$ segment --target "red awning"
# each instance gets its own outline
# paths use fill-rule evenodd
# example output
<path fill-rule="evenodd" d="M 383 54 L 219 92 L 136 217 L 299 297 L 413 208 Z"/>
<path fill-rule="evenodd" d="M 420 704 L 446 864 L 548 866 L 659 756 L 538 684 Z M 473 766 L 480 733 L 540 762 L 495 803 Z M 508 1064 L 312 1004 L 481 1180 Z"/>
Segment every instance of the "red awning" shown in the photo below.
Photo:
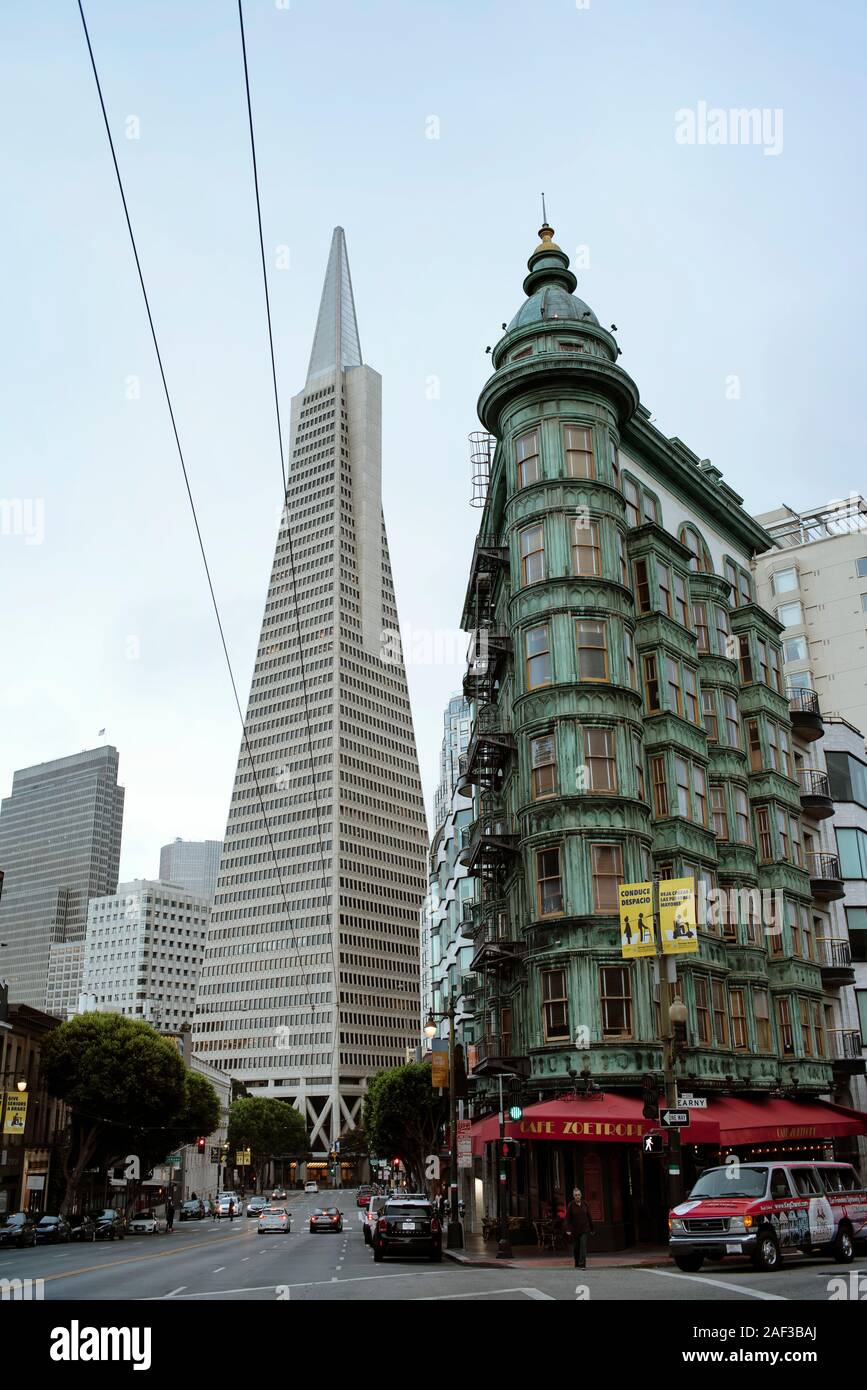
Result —
<path fill-rule="evenodd" d="M 522 1121 L 506 1123 L 506 1136 L 520 1139 L 592 1143 L 640 1143 L 644 1134 L 663 1128 L 659 1122 L 645 1119 L 642 1114 L 643 1104 L 639 1097 L 604 1091 L 593 1097 L 543 1101 L 525 1108 Z M 681 1130 L 681 1141 L 688 1144 L 718 1144 L 720 1126 L 704 1111 L 691 1112 L 690 1124 Z M 492 1115 L 476 1123 L 472 1132 L 474 1153 L 483 1154 L 485 1143 L 499 1136 L 498 1116 Z"/>
<path fill-rule="evenodd" d="M 735 1146 L 763 1143 L 783 1143 L 787 1141 L 831 1139 L 867 1133 L 867 1115 L 844 1107 L 818 1101 L 803 1101 L 788 1099 L 751 1099 L 735 1097 L 720 1097 L 709 1100 L 707 1115 L 718 1121 L 721 1146 Z"/>

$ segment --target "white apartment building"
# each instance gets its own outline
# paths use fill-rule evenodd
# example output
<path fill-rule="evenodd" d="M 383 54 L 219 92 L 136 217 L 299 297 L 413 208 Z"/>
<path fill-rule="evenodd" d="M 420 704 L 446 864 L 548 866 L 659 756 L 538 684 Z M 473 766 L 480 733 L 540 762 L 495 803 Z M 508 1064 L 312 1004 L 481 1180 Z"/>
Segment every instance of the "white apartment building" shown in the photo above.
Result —
<path fill-rule="evenodd" d="M 92 899 L 89 904 L 83 968 L 83 1007 L 116 1011 L 130 1017 L 143 1019 L 162 1031 L 171 1031 L 193 1022 L 196 989 L 207 933 L 209 904 L 207 898 L 192 894 L 180 887 L 157 880 L 139 879 L 119 885 L 117 894 Z"/>

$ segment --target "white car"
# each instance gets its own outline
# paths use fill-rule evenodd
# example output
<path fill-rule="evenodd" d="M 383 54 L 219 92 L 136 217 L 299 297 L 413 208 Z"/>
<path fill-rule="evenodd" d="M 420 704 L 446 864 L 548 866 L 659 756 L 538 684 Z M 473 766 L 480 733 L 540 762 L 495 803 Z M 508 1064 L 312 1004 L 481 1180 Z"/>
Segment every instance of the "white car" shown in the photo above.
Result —
<path fill-rule="evenodd" d="M 318 1196 L 319 1188 L 318 1183 L 315 1181 L 308 1181 L 305 1185 L 305 1193 L 310 1194 L 317 1194 Z"/>
<path fill-rule="evenodd" d="M 167 1222 L 165 1218 L 157 1215 L 153 1212 L 139 1212 L 131 1219 L 128 1225 L 128 1231 L 132 1234 L 158 1234 L 167 1232 Z"/>
<path fill-rule="evenodd" d="M 230 1216 L 230 1203 L 234 1203 L 234 1217 L 240 1217 L 243 1213 L 242 1203 L 235 1193 L 219 1193 L 216 1199 L 217 1213 L 218 1219 L 227 1218 Z"/>
<path fill-rule="evenodd" d="M 272 1232 L 288 1234 L 291 1232 L 291 1217 L 284 1206 L 275 1204 L 268 1207 L 261 1213 L 258 1223 L 258 1233 L 268 1233 Z"/>

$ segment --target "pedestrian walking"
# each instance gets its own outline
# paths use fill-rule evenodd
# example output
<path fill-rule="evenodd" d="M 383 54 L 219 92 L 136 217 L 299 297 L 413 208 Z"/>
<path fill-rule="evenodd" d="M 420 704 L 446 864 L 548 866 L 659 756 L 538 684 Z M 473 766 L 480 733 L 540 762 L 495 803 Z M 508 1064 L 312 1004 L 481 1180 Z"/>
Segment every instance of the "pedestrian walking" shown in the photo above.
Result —
<path fill-rule="evenodd" d="M 214 1221 L 218 1220 L 219 1212 L 219 1204 L 217 1199 L 211 1199 L 211 1214 Z"/>
<path fill-rule="evenodd" d="M 588 1205 L 584 1200 L 580 1189 L 574 1188 L 572 1200 L 566 1210 L 565 1224 L 567 1237 L 571 1240 L 573 1247 L 575 1268 L 586 1268 L 588 1235 L 595 1235 L 595 1230 L 591 1213 Z"/>
<path fill-rule="evenodd" d="M 229 1216 L 230 1222 L 234 1220 L 235 1212 L 235 1204 L 233 1199 L 230 1199 L 229 1204 Z"/>
<path fill-rule="evenodd" d="M 174 1214 L 175 1208 L 171 1197 L 168 1197 L 165 1204 L 166 1218 L 166 1226 L 167 1232 L 173 1231 Z"/>

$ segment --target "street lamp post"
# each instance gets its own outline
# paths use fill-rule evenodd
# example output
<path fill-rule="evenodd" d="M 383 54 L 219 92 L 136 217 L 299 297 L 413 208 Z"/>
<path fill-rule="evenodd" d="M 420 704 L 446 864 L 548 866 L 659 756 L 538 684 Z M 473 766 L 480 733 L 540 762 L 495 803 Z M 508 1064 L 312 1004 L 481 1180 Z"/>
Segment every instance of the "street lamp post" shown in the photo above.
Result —
<path fill-rule="evenodd" d="M 458 1190 L 458 1158 L 455 1050 L 455 996 L 451 994 L 445 1012 L 435 1015 L 431 1008 L 424 1030 L 427 1037 L 432 1040 L 437 1031 L 436 1018 L 449 1020 L 449 1117 L 450 1135 L 449 1212 L 447 1228 L 447 1249 L 463 1248 L 463 1233 L 460 1221 Z"/>

